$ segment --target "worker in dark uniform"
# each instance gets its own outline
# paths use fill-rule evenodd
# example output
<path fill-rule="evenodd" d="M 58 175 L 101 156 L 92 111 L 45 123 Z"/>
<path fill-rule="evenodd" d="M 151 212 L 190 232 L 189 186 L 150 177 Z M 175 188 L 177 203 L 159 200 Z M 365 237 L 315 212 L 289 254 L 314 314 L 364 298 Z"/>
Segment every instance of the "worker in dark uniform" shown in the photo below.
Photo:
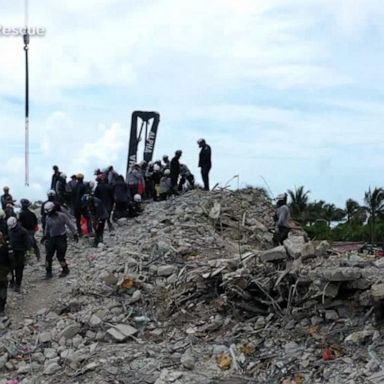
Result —
<path fill-rule="evenodd" d="M 74 234 L 74 238 L 77 243 L 78 239 L 78 235 L 76 232 L 76 228 L 67 215 L 61 212 L 57 212 L 55 204 L 52 201 L 45 204 L 46 215 L 47 213 L 45 233 L 42 239 L 42 243 L 46 242 L 46 278 L 48 279 L 52 278 L 52 264 L 55 253 L 62 268 L 61 274 L 58 277 L 66 277 L 69 273 L 69 269 L 65 259 L 67 248 L 67 240 L 66 227 Z"/>
<path fill-rule="evenodd" d="M 109 217 L 109 215 L 102 201 L 98 198 L 89 194 L 83 195 L 83 203 L 87 208 L 90 215 L 91 220 L 95 234 L 94 245 L 97 248 L 98 244 L 103 242 L 103 238 L 105 225 L 106 222 Z"/>
<path fill-rule="evenodd" d="M 80 173 L 76 175 L 77 181 L 76 185 L 72 192 L 72 204 L 74 211 L 74 217 L 75 215 L 77 229 L 79 236 L 82 236 L 81 225 L 81 216 L 88 220 L 88 229 L 91 229 L 89 222 L 89 217 L 87 209 L 83 206 L 82 202 L 82 198 L 86 193 L 87 187 L 84 183 L 84 175 Z"/>
<path fill-rule="evenodd" d="M 180 164 L 179 159 L 180 159 L 182 155 L 182 151 L 178 149 L 175 153 L 175 155 L 172 159 L 170 165 L 170 175 L 171 181 L 172 191 L 174 194 L 178 194 L 177 189 L 178 180 L 180 175 Z"/>
<path fill-rule="evenodd" d="M 28 199 L 21 199 L 20 204 L 21 202 L 21 210 L 19 214 L 19 221 L 22 227 L 28 231 L 30 238 L 30 244 L 34 251 L 37 260 L 40 260 L 40 250 L 38 246 L 37 242 L 35 238 L 35 233 L 38 228 L 38 222 L 36 214 L 28 209 L 31 204 Z"/>
<path fill-rule="evenodd" d="M 114 203 L 113 192 L 113 186 L 108 183 L 106 174 L 102 173 L 96 176 L 97 185 L 95 189 L 94 196 L 100 199 L 106 210 L 108 214 L 107 223 L 108 223 L 109 231 L 113 231 L 113 226 L 111 220 L 111 215 L 113 208 Z"/>
<path fill-rule="evenodd" d="M 201 169 L 201 173 L 204 185 L 204 190 L 210 191 L 209 184 L 209 173 L 211 169 L 212 165 L 211 156 L 211 147 L 206 143 L 205 139 L 199 139 L 197 142 L 199 146 L 201 149 L 199 155 L 199 162 L 198 167 L 202 168 Z"/>
<path fill-rule="evenodd" d="M 8 276 L 12 269 L 13 260 L 10 251 L 9 247 L 4 236 L 2 232 L 0 232 L 0 316 L 3 316 L 7 298 Z"/>
<path fill-rule="evenodd" d="M 4 193 L 1 197 L 1 206 L 4 211 L 9 203 L 13 205 L 14 201 L 12 196 L 9 192 L 9 187 L 7 186 L 6 185 L 3 189 Z"/>
<path fill-rule="evenodd" d="M 273 242 L 275 246 L 282 245 L 284 241 L 288 238 L 288 236 L 290 229 L 288 222 L 289 220 L 289 209 L 287 205 L 287 193 L 282 193 L 277 198 L 276 211 L 274 216 L 275 226 L 275 232 L 273 238 Z"/>
<path fill-rule="evenodd" d="M 7 220 L 9 240 L 13 253 L 14 261 L 13 270 L 14 268 L 15 281 L 11 281 L 11 285 L 13 285 L 16 292 L 20 293 L 23 274 L 25 263 L 25 257 L 26 253 L 30 247 L 30 241 L 28 232 L 18 223 L 16 217 L 11 217 Z"/>

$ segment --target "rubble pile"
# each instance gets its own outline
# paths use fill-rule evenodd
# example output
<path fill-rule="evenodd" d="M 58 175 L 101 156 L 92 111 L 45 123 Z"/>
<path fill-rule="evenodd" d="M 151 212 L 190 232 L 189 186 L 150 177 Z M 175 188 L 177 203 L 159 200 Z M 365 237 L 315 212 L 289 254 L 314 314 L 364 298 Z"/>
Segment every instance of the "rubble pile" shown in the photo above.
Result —
<path fill-rule="evenodd" d="M 86 239 L 71 246 L 69 258 L 71 273 L 66 280 L 56 279 L 42 286 L 41 295 L 47 295 L 52 286 L 57 286 L 50 305 L 21 316 L 0 323 L 0 384 L 13 380 L 17 383 L 117 383 L 194 384 L 225 383 L 229 384 L 266 383 L 300 384 L 307 383 L 381 383 L 384 377 L 384 367 L 380 327 L 374 322 L 382 317 L 384 294 L 383 274 L 384 260 L 361 254 L 331 255 L 328 242 L 311 243 L 300 229 L 292 231 L 283 246 L 272 247 L 273 206 L 263 190 L 246 189 L 234 192 L 223 190 L 213 192 L 191 191 L 173 200 L 148 204 L 143 215 L 134 220 L 120 219 L 115 231 L 106 235 L 105 244 L 91 249 Z M 36 269 L 31 269 L 29 279 L 36 281 Z"/>

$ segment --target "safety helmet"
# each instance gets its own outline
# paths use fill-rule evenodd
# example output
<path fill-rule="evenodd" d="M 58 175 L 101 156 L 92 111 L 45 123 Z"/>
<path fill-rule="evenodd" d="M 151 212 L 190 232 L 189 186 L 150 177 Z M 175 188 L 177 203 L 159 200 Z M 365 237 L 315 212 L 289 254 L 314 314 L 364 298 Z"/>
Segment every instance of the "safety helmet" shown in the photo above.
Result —
<path fill-rule="evenodd" d="M 134 201 L 137 202 L 141 202 L 142 200 L 142 198 L 140 194 L 135 194 L 134 197 Z"/>
<path fill-rule="evenodd" d="M 139 163 L 140 167 L 145 167 L 143 166 L 147 165 L 147 162 L 144 160 L 143 160 Z"/>
<path fill-rule="evenodd" d="M 148 163 L 149 168 L 150 167 L 154 165 L 155 164 L 151 161 L 149 162 Z"/>
<path fill-rule="evenodd" d="M 170 172 L 171 173 L 169 169 L 165 169 L 167 170 L 164 170 L 164 175 L 168 176 L 169 174 L 170 176 Z"/>
<path fill-rule="evenodd" d="M 5 217 L 5 213 L 3 209 L 0 208 L 0 219 L 1 219 Z"/>
<path fill-rule="evenodd" d="M 22 208 L 26 208 L 30 206 L 31 204 L 29 200 L 27 199 L 21 199 L 20 202 Z"/>
<path fill-rule="evenodd" d="M 282 201 L 286 199 L 287 197 L 287 193 L 281 193 L 283 194 L 279 194 L 276 199 L 278 201 Z"/>
<path fill-rule="evenodd" d="M 52 212 L 55 208 L 55 204 L 52 202 L 47 202 L 44 206 L 44 210 L 47 214 Z"/>
<path fill-rule="evenodd" d="M 57 195 L 55 194 L 57 193 L 53 190 L 49 190 L 47 193 L 47 196 L 50 197 Z"/>
<path fill-rule="evenodd" d="M 82 173 L 78 173 L 76 176 L 77 179 L 84 179 L 84 175 Z"/>
<path fill-rule="evenodd" d="M 3 189 L 5 191 L 9 191 L 10 188 L 8 186 L 4 186 Z"/>
<path fill-rule="evenodd" d="M 7 221 L 7 225 L 9 229 L 11 229 L 15 228 L 17 224 L 17 220 L 16 218 L 12 216 L 13 217 L 9 217 Z"/>
<path fill-rule="evenodd" d="M 205 139 L 201 138 L 197 140 L 197 144 L 201 144 L 205 142 Z"/>
<path fill-rule="evenodd" d="M 153 168 L 154 170 L 154 171 L 158 172 L 162 169 L 161 168 L 158 164 L 155 164 Z"/>

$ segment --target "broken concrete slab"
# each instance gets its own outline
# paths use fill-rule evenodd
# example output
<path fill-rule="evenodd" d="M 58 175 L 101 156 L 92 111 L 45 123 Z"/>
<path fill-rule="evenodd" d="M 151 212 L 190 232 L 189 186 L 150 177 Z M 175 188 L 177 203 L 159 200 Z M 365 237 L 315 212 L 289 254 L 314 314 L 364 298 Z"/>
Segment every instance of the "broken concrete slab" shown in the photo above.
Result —
<path fill-rule="evenodd" d="M 288 256 L 286 250 L 287 249 L 283 246 L 279 246 L 269 250 L 261 252 L 260 256 L 259 257 L 260 261 L 265 262 L 269 262 L 286 260 Z"/>

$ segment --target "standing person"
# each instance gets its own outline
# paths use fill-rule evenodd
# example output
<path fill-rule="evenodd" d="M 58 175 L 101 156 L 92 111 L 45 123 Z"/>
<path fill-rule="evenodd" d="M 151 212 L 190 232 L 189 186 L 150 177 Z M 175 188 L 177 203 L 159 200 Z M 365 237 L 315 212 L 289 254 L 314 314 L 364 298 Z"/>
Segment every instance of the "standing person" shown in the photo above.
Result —
<path fill-rule="evenodd" d="M 14 266 L 15 282 L 11 281 L 11 285 L 14 285 L 14 290 L 19 293 L 21 292 L 21 286 L 23 275 L 24 268 L 25 264 L 25 255 L 30 246 L 29 234 L 17 221 L 16 217 L 10 217 L 7 221 L 9 238 L 12 251 L 13 251 L 14 262 Z"/>
<path fill-rule="evenodd" d="M 72 196 L 73 193 L 77 183 L 76 175 L 73 175 L 69 178 L 71 179 L 66 185 L 66 199 L 68 206 L 70 209 L 72 215 L 74 215 L 74 210 Z"/>
<path fill-rule="evenodd" d="M 6 219 L 8 219 L 10 217 L 15 217 L 17 216 L 14 210 L 14 206 L 13 203 L 7 203 L 6 207 L 4 212 L 5 212 Z"/>
<path fill-rule="evenodd" d="M 60 174 L 59 167 L 56 165 L 54 165 L 53 168 L 52 167 L 54 173 L 53 174 L 51 180 L 51 184 L 50 188 L 51 190 L 55 190 L 57 181 L 59 180 Z"/>
<path fill-rule="evenodd" d="M 4 239 L 7 240 L 8 238 L 8 229 L 6 219 L 6 215 L 3 209 L 0 209 L 0 231 L 3 235 Z"/>
<path fill-rule="evenodd" d="M 56 185 L 55 183 L 55 188 L 56 196 L 60 204 L 64 204 L 66 195 L 65 196 L 66 190 L 66 185 L 67 183 L 66 178 L 67 178 L 66 174 L 65 174 L 61 172 L 57 178 Z"/>
<path fill-rule="evenodd" d="M 97 179 L 97 185 L 94 194 L 94 196 L 100 199 L 106 210 L 108 214 L 107 220 L 109 231 L 113 231 L 113 226 L 111 220 L 111 215 L 113 208 L 114 201 L 113 196 L 113 187 L 107 183 L 106 174 L 102 173 L 97 176 L 96 181 Z"/>
<path fill-rule="evenodd" d="M 82 236 L 81 225 L 81 216 L 87 219 L 89 219 L 87 211 L 83 206 L 82 202 L 82 198 L 86 192 L 87 189 L 84 183 L 84 175 L 80 173 L 76 175 L 77 182 L 75 187 L 72 193 L 72 203 L 74 211 L 74 217 L 75 215 L 77 229 L 79 236 Z"/>
<path fill-rule="evenodd" d="M 139 184 L 143 182 L 140 166 L 139 164 L 135 164 L 129 171 L 127 176 L 128 194 L 130 200 L 133 200 L 134 195 L 138 193 L 139 193 Z"/>
<path fill-rule="evenodd" d="M 163 162 L 162 167 L 162 171 L 164 171 L 166 169 L 170 169 L 170 162 L 169 157 L 168 155 L 164 155 L 162 158 Z"/>
<path fill-rule="evenodd" d="M 40 250 L 38 246 L 37 242 L 35 238 L 35 233 L 38 227 L 38 222 L 37 217 L 34 212 L 33 212 L 28 209 L 31 204 L 28 199 L 21 199 L 20 204 L 21 202 L 21 210 L 19 214 L 19 221 L 22 227 L 27 230 L 30 238 L 30 244 L 34 250 L 36 258 L 39 262 L 40 259 Z"/>
<path fill-rule="evenodd" d="M 119 175 L 118 174 L 114 169 L 114 168 L 111 164 L 107 169 L 106 171 L 107 179 L 108 184 L 113 185 L 115 184 Z"/>
<path fill-rule="evenodd" d="M 4 193 L 1 197 L 1 206 L 3 210 L 5 210 L 7 206 L 7 204 L 13 204 L 13 198 L 11 194 L 9 192 L 9 187 L 5 185 L 3 189 Z"/>
<path fill-rule="evenodd" d="M 76 232 L 76 228 L 66 215 L 61 212 L 57 212 L 54 202 L 49 202 L 45 204 L 46 215 L 47 213 L 46 226 L 44 236 L 41 241 L 46 243 L 46 278 L 48 279 L 52 278 L 52 264 L 55 253 L 62 268 L 62 270 L 59 277 L 66 277 L 69 273 L 69 269 L 65 259 L 67 248 L 67 240 L 66 227 L 73 233 L 75 242 L 78 242 L 78 235 Z"/>
<path fill-rule="evenodd" d="M 44 233 L 46 222 L 46 214 L 45 207 L 46 203 L 51 202 L 52 202 L 56 205 L 59 205 L 56 198 L 56 192 L 53 190 L 49 190 L 47 193 L 47 199 L 41 206 L 41 220 L 43 231 Z"/>
<path fill-rule="evenodd" d="M 151 178 L 154 186 L 153 192 L 154 196 L 153 197 L 155 201 L 157 201 L 159 197 L 160 193 L 160 181 L 162 177 L 162 174 L 160 165 L 157 163 L 155 163 L 153 169 L 153 173 Z"/>
<path fill-rule="evenodd" d="M 0 316 L 3 316 L 5 308 L 7 298 L 8 276 L 12 269 L 13 260 L 10 253 L 9 247 L 6 241 L 4 234 L 0 231 Z"/>
<path fill-rule="evenodd" d="M 177 186 L 180 173 L 180 164 L 179 159 L 180 159 L 182 155 L 182 151 L 178 149 L 175 153 L 175 155 L 171 161 L 170 166 L 170 175 L 171 179 L 172 191 L 173 193 L 177 194 Z"/>
<path fill-rule="evenodd" d="M 210 191 L 209 184 L 209 173 L 211 169 L 212 165 L 211 158 L 211 147 L 206 143 L 205 139 L 199 139 L 197 142 L 199 146 L 201 149 L 199 155 L 199 162 L 198 167 L 202 168 L 201 169 L 201 173 L 204 185 L 204 190 Z"/>
<path fill-rule="evenodd" d="M 167 199 L 171 193 L 172 189 L 172 185 L 170 175 L 170 171 L 171 170 L 167 169 L 164 171 L 164 175 L 165 176 L 161 177 L 159 191 L 159 195 L 160 201 L 163 201 Z"/>
<path fill-rule="evenodd" d="M 95 233 L 94 246 L 97 247 L 99 243 L 103 243 L 103 237 L 104 233 L 105 223 L 108 218 L 108 213 L 101 200 L 94 196 L 87 194 L 83 196 L 83 200 L 86 205 L 91 217 L 93 228 Z"/>
<path fill-rule="evenodd" d="M 127 213 L 128 206 L 129 200 L 128 193 L 129 195 L 128 188 L 129 188 L 125 182 L 123 176 L 119 175 L 115 184 L 113 188 L 113 196 L 115 203 L 115 207 L 113 215 L 113 219 L 116 220 L 123 217 L 126 217 Z"/>
<path fill-rule="evenodd" d="M 273 238 L 273 242 L 275 246 L 283 245 L 284 239 L 285 241 L 288 237 L 290 229 L 288 222 L 289 220 L 289 209 L 287 205 L 287 193 L 282 193 L 277 198 L 277 202 L 276 206 L 277 206 L 276 212 L 274 216 L 275 224 L 276 229 Z"/>

